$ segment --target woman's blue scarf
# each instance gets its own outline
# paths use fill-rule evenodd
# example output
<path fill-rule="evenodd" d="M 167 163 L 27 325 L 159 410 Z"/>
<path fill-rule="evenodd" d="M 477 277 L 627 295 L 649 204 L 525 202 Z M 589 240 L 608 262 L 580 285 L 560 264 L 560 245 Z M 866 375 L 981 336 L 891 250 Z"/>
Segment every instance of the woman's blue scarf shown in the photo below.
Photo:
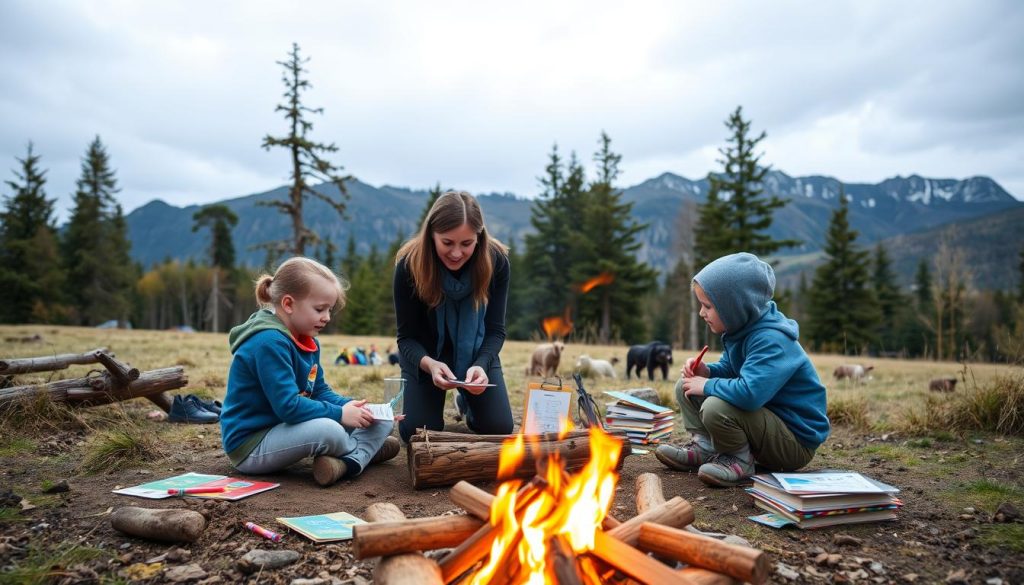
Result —
<path fill-rule="evenodd" d="M 444 295 L 443 301 L 435 308 L 437 320 L 438 338 L 436 355 L 440 356 L 443 349 L 446 330 L 454 343 L 455 362 L 452 371 L 460 380 L 465 379 L 466 372 L 472 364 L 474 358 L 482 345 L 485 329 L 484 315 L 487 307 L 483 304 L 475 308 L 472 296 L 472 276 L 470 270 L 463 270 L 458 278 L 445 268 L 442 272 L 442 287 Z"/>

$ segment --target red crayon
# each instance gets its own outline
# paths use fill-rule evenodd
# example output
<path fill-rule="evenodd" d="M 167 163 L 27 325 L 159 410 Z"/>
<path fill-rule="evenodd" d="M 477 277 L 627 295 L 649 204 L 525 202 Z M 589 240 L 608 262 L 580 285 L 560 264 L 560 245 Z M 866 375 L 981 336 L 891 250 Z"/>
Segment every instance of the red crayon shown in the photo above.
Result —
<path fill-rule="evenodd" d="M 205 494 L 222 493 L 226 491 L 225 487 L 221 486 L 219 487 L 207 487 L 203 488 L 199 487 L 185 488 L 172 488 L 167 490 L 167 493 L 171 495 L 181 496 L 195 494 Z"/>
<path fill-rule="evenodd" d="M 277 533 L 264 528 L 252 522 L 245 523 L 245 528 L 270 540 L 274 542 L 281 542 L 282 536 Z"/>
<path fill-rule="evenodd" d="M 698 355 L 696 359 L 692 364 L 691 368 L 696 374 L 696 370 L 700 365 L 704 356 L 708 350 L 708 346 L 706 344 Z"/>

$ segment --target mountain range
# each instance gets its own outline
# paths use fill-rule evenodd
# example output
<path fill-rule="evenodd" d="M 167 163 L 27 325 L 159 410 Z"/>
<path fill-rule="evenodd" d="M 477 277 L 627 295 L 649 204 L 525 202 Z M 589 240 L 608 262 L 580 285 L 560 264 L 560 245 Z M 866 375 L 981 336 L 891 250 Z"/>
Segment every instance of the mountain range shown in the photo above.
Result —
<path fill-rule="evenodd" d="M 825 231 L 842 191 L 850 202 L 849 222 L 859 233 L 858 243 L 866 247 L 884 241 L 904 284 L 909 283 L 918 259 L 932 254 L 942 232 L 964 248 L 969 259 L 987 259 L 974 269 L 975 286 L 1008 288 L 1016 285 L 1016 257 L 1024 242 L 1024 205 L 990 178 L 934 179 L 915 176 L 890 178 L 876 184 L 844 183 L 826 176 L 791 177 L 774 169 L 766 175 L 763 188 L 790 201 L 776 212 L 769 232 L 773 237 L 799 239 L 802 245 L 780 252 L 780 282 L 787 284 L 821 260 Z M 382 251 L 398 237 L 414 233 L 429 192 L 389 186 L 375 187 L 354 179 L 346 185 L 351 195 L 345 221 L 327 205 L 316 199 L 306 200 L 305 219 L 308 226 L 343 251 L 350 234 L 355 237 L 359 254 L 366 254 L 373 246 Z M 691 180 L 669 172 L 622 190 L 624 199 L 633 203 L 634 219 L 647 225 L 641 236 L 640 258 L 664 273 L 670 270 L 687 242 L 696 205 L 705 200 L 709 185 L 708 179 Z M 176 207 L 157 199 L 132 211 L 126 217 L 133 258 L 146 267 L 166 259 L 204 259 L 209 242 L 209 231 L 192 232 L 192 216 L 201 206 Z M 292 226 L 287 216 L 255 202 L 284 199 L 288 188 L 283 186 L 270 191 L 219 201 L 237 214 L 240 221 L 232 232 L 239 262 L 258 266 L 266 255 L 253 247 L 258 243 L 289 238 Z M 479 195 L 490 232 L 507 243 L 514 242 L 521 252 L 524 236 L 531 231 L 530 218 L 531 200 L 508 193 Z M 325 185 L 317 188 L 336 194 L 336 187 Z"/>

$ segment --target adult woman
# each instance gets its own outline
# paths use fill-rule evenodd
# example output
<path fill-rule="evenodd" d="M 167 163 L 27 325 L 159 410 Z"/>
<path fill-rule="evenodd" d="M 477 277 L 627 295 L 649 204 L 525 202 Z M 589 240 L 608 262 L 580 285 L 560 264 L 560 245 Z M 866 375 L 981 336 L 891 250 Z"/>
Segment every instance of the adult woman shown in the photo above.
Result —
<path fill-rule="evenodd" d="M 506 248 L 488 235 L 479 203 L 467 192 L 449 191 L 438 197 L 428 213 L 418 233 L 402 246 L 397 255 L 393 286 L 397 325 L 397 338 L 403 377 L 407 380 L 404 401 L 405 420 L 399 426 L 401 437 L 406 441 L 419 428 L 444 429 L 443 411 L 448 389 L 457 389 L 456 403 L 460 411 L 465 411 L 468 426 L 475 432 L 486 434 L 509 434 L 513 427 L 511 409 L 498 355 L 505 339 L 505 313 L 510 271 Z"/>

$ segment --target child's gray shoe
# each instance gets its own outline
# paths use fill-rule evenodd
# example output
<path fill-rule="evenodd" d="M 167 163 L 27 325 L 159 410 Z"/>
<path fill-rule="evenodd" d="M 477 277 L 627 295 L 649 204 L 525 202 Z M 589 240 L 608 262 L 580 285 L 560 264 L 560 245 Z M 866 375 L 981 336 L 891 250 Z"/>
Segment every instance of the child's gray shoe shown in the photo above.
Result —
<path fill-rule="evenodd" d="M 700 466 L 698 472 L 698 478 L 709 486 L 724 487 L 732 487 L 751 482 L 749 478 L 755 473 L 755 466 L 753 461 L 748 461 L 730 454 L 717 454 L 708 462 Z"/>
<path fill-rule="evenodd" d="M 401 447 L 401 442 L 396 438 L 392 436 L 388 436 L 376 454 L 371 458 L 370 463 L 373 464 L 389 460 L 395 457 L 399 454 Z"/>
<path fill-rule="evenodd" d="M 668 445 L 659 445 L 655 451 L 656 458 L 669 468 L 684 471 L 694 471 L 713 457 L 716 453 L 702 448 L 696 441 L 693 440 L 679 447 Z"/>

